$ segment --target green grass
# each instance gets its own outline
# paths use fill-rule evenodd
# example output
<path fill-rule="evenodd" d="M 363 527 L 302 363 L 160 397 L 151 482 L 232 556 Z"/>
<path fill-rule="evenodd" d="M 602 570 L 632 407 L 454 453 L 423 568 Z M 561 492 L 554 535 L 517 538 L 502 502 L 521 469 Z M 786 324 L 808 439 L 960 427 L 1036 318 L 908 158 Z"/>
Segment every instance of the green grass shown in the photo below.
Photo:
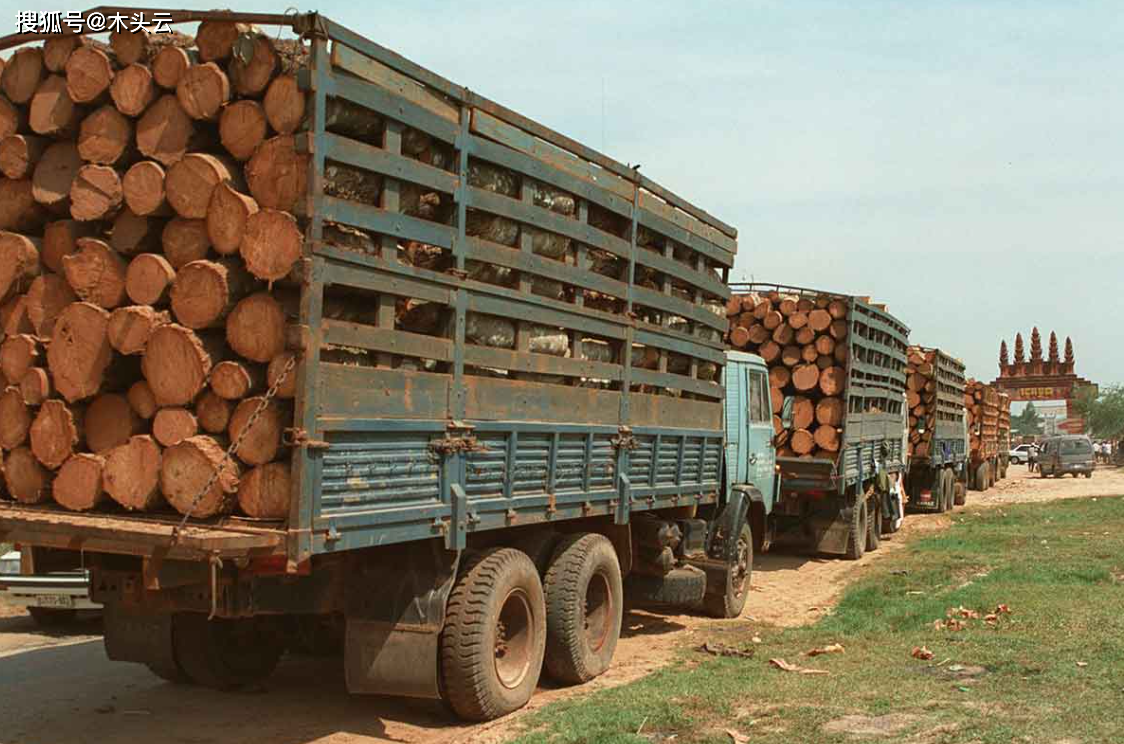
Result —
<path fill-rule="evenodd" d="M 812 626 L 795 629 L 716 625 L 710 637 L 725 644 L 750 646 L 753 634 L 762 637 L 753 660 L 717 658 L 685 648 L 678 664 L 635 683 L 548 706 L 530 717 L 521 742 L 655 742 L 730 742 L 729 728 L 755 743 L 890 741 L 935 744 L 958 742 L 1124 742 L 1124 498 L 1103 498 L 960 512 L 951 530 L 919 540 L 866 570 L 866 575 L 846 592 L 835 612 Z M 893 736 L 875 738 L 824 731 L 824 724 L 848 715 L 881 716 L 892 712 L 915 716 Z M 960 605 L 986 614 L 1001 604 L 1011 607 L 994 628 L 976 619 L 963 631 L 936 630 L 932 623 Z M 774 657 L 830 672 L 829 676 L 808 676 L 778 671 L 767 664 Z M 802 652 L 831 643 L 843 643 L 846 653 L 808 658 Z M 935 654 L 931 661 L 914 659 L 910 650 L 925 645 Z"/>

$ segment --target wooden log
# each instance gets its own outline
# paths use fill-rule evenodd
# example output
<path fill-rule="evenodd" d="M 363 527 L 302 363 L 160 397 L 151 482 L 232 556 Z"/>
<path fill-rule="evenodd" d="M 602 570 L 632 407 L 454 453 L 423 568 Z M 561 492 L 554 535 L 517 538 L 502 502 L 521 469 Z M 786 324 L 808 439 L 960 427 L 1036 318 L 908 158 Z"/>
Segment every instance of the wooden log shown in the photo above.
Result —
<path fill-rule="evenodd" d="M 841 299 L 831 299 L 826 309 L 827 309 L 831 317 L 836 320 L 845 319 L 847 314 L 847 303 Z"/>
<path fill-rule="evenodd" d="M 106 453 L 103 480 L 105 490 L 113 500 L 128 510 L 149 511 L 159 506 L 164 501 L 159 489 L 159 479 L 161 464 L 161 449 L 152 436 L 145 435 L 135 435 L 125 444 L 114 448 Z"/>
<path fill-rule="evenodd" d="M 7 450 L 13 450 L 23 445 L 27 440 L 32 420 L 31 412 L 19 389 L 15 387 L 7 387 L 0 395 L 0 448 Z"/>
<path fill-rule="evenodd" d="M 165 166 L 170 166 L 183 158 L 196 135 L 195 127 L 191 118 L 183 109 L 174 95 L 164 95 L 148 107 L 137 123 L 136 130 L 136 140 L 138 148 L 142 154 L 157 161 Z"/>
<path fill-rule="evenodd" d="M 37 337 L 29 334 L 17 334 L 6 337 L 0 345 L 0 370 L 3 374 L 4 378 L 14 384 L 18 384 L 28 370 L 35 366 L 39 366 L 40 359 L 43 354 L 42 345 Z"/>
<path fill-rule="evenodd" d="M 729 337 L 730 343 L 735 347 L 741 349 L 745 348 L 749 342 L 749 332 L 745 327 L 736 326 L 730 330 Z"/>
<path fill-rule="evenodd" d="M 779 311 L 786 319 L 797 311 L 797 300 L 791 297 L 783 297 L 777 305 Z"/>
<path fill-rule="evenodd" d="M 91 452 L 101 454 L 120 445 L 127 443 L 132 436 L 140 432 L 142 428 L 142 420 L 133 409 L 126 396 L 114 393 L 108 393 L 97 396 L 86 409 L 84 422 L 87 446 Z"/>
<path fill-rule="evenodd" d="M 84 104 L 96 102 L 108 91 L 114 76 L 114 70 L 108 55 L 96 47 L 85 45 L 75 48 L 67 60 L 65 68 L 68 94 L 75 103 Z"/>
<path fill-rule="evenodd" d="M 801 360 L 801 348 L 794 345 L 790 345 L 782 347 L 781 358 L 781 362 L 787 367 L 795 367 Z"/>
<path fill-rule="evenodd" d="M 104 105 L 83 119 L 80 126 L 77 144 L 80 157 L 89 163 L 104 165 L 112 165 L 121 160 L 130 151 L 133 138 L 133 127 L 131 121 L 112 105 Z"/>
<path fill-rule="evenodd" d="M 8 492 L 19 503 L 31 505 L 47 502 L 51 497 L 52 474 L 38 462 L 28 447 L 19 447 L 9 452 L 4 461 L 4 477 Z"/>
<path fill-rule="evenodd" d="M 264 389 L 266 382 L 266 376 L 261 367 L 234 360 L 221 361 L 215 366 L 211 374 L 210 382 L 211 390 L 217 395 L 227 400 L 239 400 L 257 391 Z"/>
<path fill-rule="evenodd" d="M 832 397 L 824 398 L 817 402 L 816 407 L 816 420 L 818 424 L 828 426 L 840 426 L 843 422 L 845 410 L 845 404 L 841 398 Z"/>
<path fill-rule="evenodd" d="M 770 387 L 770 399 L 772 414 L 778 414 L 782 412 L 785 395 L 779 388 Z"/>
<path fill-rule="evenodd" d="M 783 346 L 793 343 L 795 332 L 788 324 L 781 324 L 774 329 L 772 335 L 772 340 Z"/>
<path fill-rule="evenodd" d="M 815 405 L 810 398 L 803 396 L 795 396 L 793 404 L 793 428 L 798 429 L 810 429 L 815 420 Z"/>
<path fill-rule="evenodd" d="M 177 321 L 188 328 L 197 329 L 210 327 L 220 323 L 229 313 L 243 296 L 252 289 L 254 282 L 238 262 L 230 259 L 218 261 L 201 260 L 190 262 L 178 270 L 170 294 L 171 307 Z"/>
<path fill-rule="evenodd" d="M 77 450 L 84 437 L 81 409 L 72 408 L 62 401 L 49 399 L 42 404 L 30 427 L 29 434 L 31 450 L 40 463 L 52 470 L 57 469 Z"/>
<path fill-rule="evenodd" d="M 80 168 L 71 185 L 70 198 L 70 213 L 73 218 L 85 221 L 107 219 L 116 214 L 123 204 L 123 194 L 120 177 L 116 170 L 109 166 L 88 164 Z"/>
<path fill-rule="evenodd" d="M 306 93 L 300 89 L 295 75 L 289 74 L 277 77 L 270 83 L 263 101 L 264 114 L 271 128 L 281 135 L 291 135 L 299 129 L 304 121 L 306 110 Z"/>
<path fill-rule="evenodd" d="M 62 273 L 62 257 L 73 254 L 77 249 L 77 239 L 94 234 L 97 230 L 97 225 L 68 219 L 51 222 L 46 225 L 42 241 L 40 258 L 43 265 L 52 272 Z"/>
<path fill-rule="evenodd" d="M 749 338 L 749 343 L 756 346 L 766 342 L 771 338 L 771 334 L 769 330 L 765 328 L 762 324 L 756 323 L 748 330 Z"/>
<path fill-rule="evenodd" d="M 265 140 L 267 132 L 267 121 L 265 111 L 258 102 L 251 100 L 238 100 L 224 107 L 219 120 L 219 131 L 221 144 L 236 160 L 243 161 L 248 160 L 260 144 Z"/>
<path fill-rule="evenodd" d="M 774 431 L 774 440 L 778 437 L 785 431 L 783 425 L 782 419 L 777 415 L 773 415 L 772 419 Z"/>
<path fill-rule="evenodd" d="M 793 369 L 792 378 L 793 385 L 797 391 L 804 392 L 813 390 L 819 382 L 820 375 L 820 371 L 816 365 L 803 364 L 797 366 Z"/>
<path fill-rule="evenodd" d="M 762 322 L 766 316 L 774 310 L 771 300 L 764 298 L 755 303 L 752 311 L 754 318 Z"/>
<path fill-rule="evenodd" d="M 9 179 L 18 180 L 32 177 L 35 166 L 50 143 L 49 139 L 32 135 L 11 135 L 0 140 L 0 172 Z"/>
<path fill-rule="evenodd" d="M 238 504 L 241 511 L 249 517 L 260 519 L 284 519 L 288 517 L 291 489 L 290 467 L 287 462 L 273 462 L 252 469 L 243 476 L 239 484 L 238 493 Z"/>
<path fill-rule="evenodd" d="M 43 244 L 39 239 L 11 232 L 0 232 L 0 301 L 13 294 L 26 291 L 35 278 L 40 275 L 40 251 Z"/>
<path fill-rule="evenodd" d="M 110 236 L 110 244 L 117 253 L 126 257 L 159 250 L 162 243 L 161 232 L 164 225 L 160 220 L 136 214 L 126 207 L 115 218 Z"/>
<path fill-rule="evenodd" d="M 810 313 L 815 308 L 815 304 L 812 299 L 805 297 L 800 297 L 797 301 L 797 312 Z"/>
<path fill-rule="evenodd" d="M 201 337 L 188 328 L 172 323 L 160 326 L 151 334 L 142 359 L 142 372 L 150 387 L 158 404 L 162 407 L 186 406 L 192 402 L 202 390 L 213 365 L 222 358 L 221 340 L 206 336 Z"/>
<path fill-rule="evenodd" d="M 251 28 L 246 24 L 232 21 L 214 20 L 208 20 L 202 22 L 198 28 L 195 41 L 200 59 L 204 62 L 222 61 L 230 58 L 233 51 L 235 42 L 241 34 L 248 33 Z"/>
<path fill-rule="evenodd" d="M 787 319 L 788 325 L 795 330 L 800 330 L 804 328 L 808 325 L 808 313 L 799 311 L 800 310 L 792 313 Z"/>
<path fill-rule="evenodd" d="M 0 87 L 7 99 L 16 104 L 25 104 L 30 101 L 41 80 L 47 72 L 43 62 L 42 49 L 37 47 L 23 47 L 16 50 L 7 61 L 0 76 Z"/>
<path fill-rule="evenodd" d="M 250 192 L 260 207 L 292 212 L 300 200 L 305 196 L 308 165 L 308 154 L 297 153 L 294 137 L 287 135 L 269 138 L 261 144 L 247 163 L 245 175 Z"/>
<path fill-rule="evenodd" d="M 839 434 L 836 426 L 826 425 L 820 425 L 815 430 L 813 435 L 816 446 L 823 450 L 834 453 L 838 451 L 839 447 Z"/>
<path fill-rule="evenodd" d="M 13 104 L 0 93 L 0 138 L 15 135 L 27 127 L 28 113 L 26 108 Z"/>
<path fill-rule="evenodd" d="M 49 146 L 36 165 L 32 179 L 32 196 L 35 201 L 57 213 L 68 213 L 70 208 L 70 195 L 73 183 L 84 164 L 73 142 L 61 141 Z"/>
<path fill-rule="evenodd" d="M 271 360 L 268 366 L 266 381 L 270 388 L 276 387 L 276 397 L 283 399 L 290 399 L 295 397 L 298 374 L 295 367 L 286 372 L 287 367 L 294 356 L 293 352 L 282 352 Z M 284 379 L 280 378 L 284 373 Z"/>
<path fill-rule="evenodd" d="M 177 217 L 168 221 L 162 234 L 162 244 L 165 258 L 176 271 L 188 263 L 206 258 L 211 248 L 205 221 Z"/>
<path fill-rule="evenodd" d="M 278 66 L 279 59 L 270 37 L 260 34 L 254 38 L 251 53 L 246 57 L 235 56 L 229 67 L 231 82 L 235 91 L 242 97 L 258 97 L 264 93 L 273 78 Z"/>
<path fill-rule="evenodd" d="M 771 311 L 766 314 L 762 320 L 762 325 L 771 332 L 783 324 L 784 318 L 778 311 Z"/>
<path fill-rule="evenodd" d="M 181 77 L 176 87 L 176 97 L 184 111 L 193 119 L 207 121 L 215 120 L 224 105 L 230 100 L 231 88 L 229 80 L 225 72 L 214 62 L 192 65 Z"/>
<path fill-rule="evenodd" d="M 161 47 L 152 60 L 153 81 L 162 88 L 174 91 L 183 75 L 194 63 L 196 59 L 195 52 L 186 50 L 171 44 Z"/>
<path fill-rule="evenodd" d="M 136 31 L 126 30 L 117 30 L 110 33 L 109 38 L 110 46 L 119 64 L 125 66 L 132 65 L 148 58 L 150 50 L 150 41 L 148 31 L 142 28 Z"/>
<path fill-rule="evenodd" d="M 819 386 L 824 395 L 829 396 L 842 395 L 846 381 L 846 373 L 843 368 L 833 366 L 819 372 Z"/>
<path fill-rule="evenodd" d="M 117 73 L 111 85 L 110 92 L 113 104 L 120 113 L 126 116 L 135 118 L 140 116 L 156 97 L 157 89 L 154 83 L 152 71 L 144 65 L 135 63 L 129 65 Z"/>
<path fill-rule="evenodd" d="M 777 361 L 781 355 L 782 347 L 774 341 L 770 340 L 759 346 L 758 353 L 768 366 Z"/>
<path fill-rule="evenodd" d="M 816 363 L 819 355 L 815 348 L 815 346 L 811 344 L 807 344 L 801 348 L 801 357 L 804 362 L 809 363 Z"/>
<path fill-rule="evenodd" d="M 240 469 L 232 458 L 226 458 L 223 447 L 213 437 L 197 434 L 164 451 L 160 471 L 160 488 L 168 502 L 180 513 L 203 519 L 230 512 L 234 507 Z M 202 491 L 216 472 L 220 475 L 207 492 Z"/>
<path fill-rule="evenodd" d="M 834 320 L 831 324 L 829 330 L 831 337 L 837 341 L 845 339 L 848 333 L 848 326 L 845 320 Z"/>
<path fill-rule="evenodd" d="M 241 400 L 230 417 L 229 435 L 232 442 L 242 440 L 236 454 L 238 459 L 248 465 L 263 465 L 276 459 L 280 450 L 282 431 L 291 419 L 286 410 L 274 400 L 266 403 L 264 396 L 255 396 Z M 260 412 L 251 427 L 250 420 L 253 415 L 260 408 Z"/>
<path fill-rule="evenodd" d="M 827 310 L 818 308 L 808 314 L 808 326 L 817 333 L 822 333 L 830 327 L 832 319 L 831 315 Z"/>
<path fill-rule="evenodd" d="M 31 324 L 27 312 L 27 302 L 26 295 L 16 294 L 0 307 L 0 328 L 4 335 L 14 335 L 24 333 L 34 333 L 34 329 Z"/>
<path fill-rule="evenodd" d="M 161 165 L 153 161 L 141 161 L 129 168 L 121 180 L 124 199 L 131 211 L 138 215 L 162 215 L 170 213 L 170 208 L 167 203 L 165 189 L 165 170 Z"/>
<path fill-rule="evenodd" d="M 791 381 L 791 370 L 785 366 L 775 366 L 769 369 L 769 376 L 770 386 L 774 388 L 782 389 L 789 385 Z"/>
<path fill-rule="evenodd" d="M 168 203 L 180 217 L 192 219 L 205 219 L 213 191 L 220 184 L 230 182 L 237 171 L 233 163 L 223 157 L 202 153 L 189 153 L 169 168 L 165 180 L 165 191 Z"/>
<path fill-rule="evenodd" d="M 923 389 L 925 384 L 925 378 L 916 372 L 909 375 L 906 380 L 908 390 L 919 394 Z"/>
<path fill-rule="evenodd" d="M 813 450 L 815 446 L 815 441 L 812 433 L 805 429 L 796 429 L 792 434 L 789 440 L 789 445 L 797 456 L 810 454 Z"/>
<path fill-rule="evenodd" d="M 40 367 L 33 367 L 27 370 L 19 382 L 19 390 L 25 404 L 29 406 L 39 406 L 45 400 L 51 397 L 52 389 L 49 372 L 44 368 Z"/>
<path fill-rule="evenodd" d="M 285 350 L 285 329 L 288 317 L 284 306 L 272 295 L 267 292 L 258 292 L 238 302 L 227 318 L 226 327 L 227 340 L 233 350 L 242 357 L 260 363 L 267 363 Z"/>
<path fill-rule="evenodd" d="M 62 259 L 62 267 L 68 283 L 75 293 L 82 301 L 91 303 L 106 309 L 112 309 L 122 304 L 126 300 L 125 287 L 126 262 L 106 243 L 96 238 L 85 237 L 77 239 L 78 251 Z"/>
<path fill-rule="evenodd" d="M 152 333 L 160 325 L 170 322 L 170 315 L 165 311 L 160 311 L 149 305 L 131 305 L 117 308 L 111 313 L 107 330 L 108 339 L 112 347 L 122 355 L 142 354 Z"/>
<path fill-rule="evenodd" d="M 171 447 L 188 438 L 194 436 L 198 433 L 198 421 L 193 412 L 185 408 L 179 407 L 167 407 L 159 410 L 155 415 L 152 426 L 152 433 L 158 443 L 166 447 Z"/>
<path fill-rule="evenodd" d="M 907 399 L 907 404 L 910 409 L 917 407 L 921 402 L 920 394 L 916 391 L 911 389 L 906 391 Z"/>
<path fill-rule="evenodd" d="M 815 338 L 815 333 L 809 326 L 805 326 L 797 331 L 794 337 L 794 343 L 804 346 L 814 342 Z"/>
<path fill-rule="evenodd" d="M 107 337 L 109 313 L 99 306 L 85 302 L 76 302 L 66 307 L 57 317 L 47 354 L 48 364 L 56 389 L 67 400 L 72 402 L 94 395 L 99 391 L 112 358 L 112 350 Z"/>
<path fill-rule="evenodd" d="M 726 313 L 727 317 L 731 317 L 736 316 L 742 313 L 742 304 L 743 298 L 737 295 L 733 295 L 727 300 L 726 307 Z M 751 308 L 748 312 L 752 312 Z"/>
<path fill-rule="evenodd" d="M 210 389 L 202 393 L 195 405 L 195 413 L 199 426 L 204 432 L 212 434 L 222 434 L 227 431 L 234 408 L 233 402 L 219 396 Z"/>
<path fill-rule="evenodd" d="M 65 71 L 65 65 L 71 54 L 84 40 L 83 36 L 69 35 L 53 36 L 45 40 L 42 53 L 44 67 L 50 72 L 59 73 Z"/>
<path fill-rule="evenodd" d="M 143 420 L 149 420 L 153 418 L 158 410 L 158 406 L 151 388 L 146 380 L 139 380 L 131 385 L 127 392 L 126 397 L 133 411 Z"/>
<path fill-rule="evenodd" d="M 835 340 L 829 335 L 821 335 L 815 339 L 814 347 L 817 353 L 821 355 L 830 356 L 833 354 L 836 344 Z"/>
<path fill-rule="evenodd" d="M 846 365 L 848 358 L 848 352 L 849 346 L 846 344 L 838 343 L 836 346 L 832 355 L 836 363 L 840 365 Z"/>
<path fill-rule="evenodd" d="M 206 225 L 208 237 L 215 251 L 223 255 L 232 255 L 238 253 L 250 218 L 258 212 L 258 205 L 251 197 L 241 193 L 229 183 L 221 183 L 214 188 L 206 215 Z M 270 257 L 261 255 L 263 246 L 256 245 L 249 250 L 255 257 L 255 264 L 259 270 L 271 263 Z M 268 229 L 272 226 L 268 224 L 257 228 L 258 234 L 255 240 L 260 242 L 263 227 Z M 301 236 L 292 219 L 294 228 L 297 232 L 298 245 L 297 249 L 299 258 Z M 256 273 L 246 260 L 251 273 Z M 277 235 L 280 239 L 287 236 Z"/>
<path fill-rule="evenodd" d="M 169 292 L 176 276 L 175 270 L 164 256 L 152 253 L 143 253 L 134 257 L 129 263 L 126 270 L 126 293 L 133 302 L 139 305 L 160 306 L 167 301 Z"/>

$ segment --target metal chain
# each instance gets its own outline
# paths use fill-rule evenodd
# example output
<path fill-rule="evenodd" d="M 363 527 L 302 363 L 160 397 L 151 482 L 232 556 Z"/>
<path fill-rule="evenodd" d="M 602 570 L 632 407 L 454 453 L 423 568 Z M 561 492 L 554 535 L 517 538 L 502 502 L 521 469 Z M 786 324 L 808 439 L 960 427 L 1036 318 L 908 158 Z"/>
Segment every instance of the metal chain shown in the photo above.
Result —
<path fill-rule="evenodd" d="M 237 437 L 226 450 L 222 459 L 214 469 L 206 484 L 193 499 L 179 524 L 174 528 L 172 536 L 172 544 L 176 542 L 182 529 L 192 515 L 199 502 L 211 489 L 220 477 L 224 467 L 234 456 L 256 421 L 265 410 L 276 395 L 282 383 L 296 366 L 297 357 L 294 353 L 286 363 L 281 373 L 266 392 Z"/>

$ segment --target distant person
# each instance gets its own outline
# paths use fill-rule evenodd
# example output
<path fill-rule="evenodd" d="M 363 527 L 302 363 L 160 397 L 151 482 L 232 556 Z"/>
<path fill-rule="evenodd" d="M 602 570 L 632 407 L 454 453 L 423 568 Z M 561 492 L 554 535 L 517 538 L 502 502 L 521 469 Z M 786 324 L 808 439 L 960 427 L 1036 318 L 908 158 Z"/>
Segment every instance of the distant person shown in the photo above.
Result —
<path fill-rule="evenodd" d="M 1028 459 L 1027 464 L 1028 468 L 1028 472 L 1035 472 L 1038 462 L 1038 455 L 1039 453 L 1037 445 L 1031 445 L 1028 454 Z"/>

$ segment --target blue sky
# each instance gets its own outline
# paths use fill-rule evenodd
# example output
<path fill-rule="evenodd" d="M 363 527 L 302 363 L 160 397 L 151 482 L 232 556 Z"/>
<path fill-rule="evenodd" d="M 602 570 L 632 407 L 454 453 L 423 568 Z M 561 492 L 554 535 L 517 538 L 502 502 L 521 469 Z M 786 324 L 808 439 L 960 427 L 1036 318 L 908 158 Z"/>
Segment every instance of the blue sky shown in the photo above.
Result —
<path fill-rule="evenodd" d="M 1080 374 L 1100 383 L 1124 382 L 1124 344 L 1120 343 L 1124 303 L 1124 2 L 791 0 L 732 2 L 585 2 L 505 4 L 476 2 L 347 3 L 329 0 L 316 9 L 433 70 L 628 163 L 641 163 L 646 174 L 740 229 L 740 247 L 734 275 L 875 296 L 912 328 L 913 341 L 944 348 L 965 360 L 970 374 L 989 380 L 995 375 L 999 340 L 1036 326 L 1074 339 Z M 238 8 L 277 12 L 278 4 L 250 0 Z M 19 6 L 0 0 L 13 25 Z M 215 3 L 180 2 L 177 7 L 209 7 Z"/>

